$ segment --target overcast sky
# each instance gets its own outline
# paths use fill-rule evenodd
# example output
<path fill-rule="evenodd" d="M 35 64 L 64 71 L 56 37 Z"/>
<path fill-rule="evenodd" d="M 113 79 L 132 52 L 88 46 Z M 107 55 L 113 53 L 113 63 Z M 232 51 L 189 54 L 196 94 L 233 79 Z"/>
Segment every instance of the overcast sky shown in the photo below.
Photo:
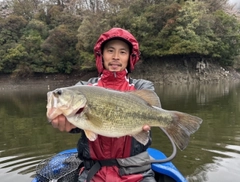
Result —
<path fill-rule="evenodd" d="M 234 4 L 237 3 L 235 4 L 240 4 L 240 0 L 229 0 L 229 2 Z"/>

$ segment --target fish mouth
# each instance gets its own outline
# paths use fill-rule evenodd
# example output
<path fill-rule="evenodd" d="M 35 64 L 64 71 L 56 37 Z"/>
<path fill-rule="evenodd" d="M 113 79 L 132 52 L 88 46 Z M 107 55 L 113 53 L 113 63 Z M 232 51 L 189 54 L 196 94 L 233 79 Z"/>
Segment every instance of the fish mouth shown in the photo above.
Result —
<path fill-rule="evenodd" d="M 79 95 L 69 92 L 67 92 L 68 90 L 65 91 L 65 95 L 63 95 L 64 93 L 64 91 L 60 89 L 56 89 L 58 90 L 52 91 L 47 93 L 47 100 L 48 102 L 46 108 L 47 106 L 47 113 L 46 113 L 48 120 L 52 120 L 59 116 L 59 115 L 63 115 L 66 117 L 71 117 L 77 115 L 81 115 L 77 117 L 81 117 L 85 112 L 84 113 L 85 110 L 87 101 L 86 100 L 83 96 L 81 98 Z M 67 96 L 70 95 L 70 97 Z M 63 98 L 67 97 L 66 98 L 66 99 Z"/>
<path fill-rule="evenodd" d="M 48 121 L 50 121 L 54 119 L 60 115 L 63 114 L 59 109 L 55 108 L 48 108 L 47 111 L 47 115 L 46 113 Z"/>
<path fill-rule="evenodd" d="M 66 113 L 63 111 L 59 109 L 54 107 L 50 108 L 48 108 L 47 113 L 47 117 L 49 121 L 50 121 L 63 114 L 65 117 L 70 116 L 75 116 L 84 114 L 85 106 L 83 107 L 76 109 L 78 110 L 73 111 L 70 113 Z"/>
<path fill-rule="evenodd" d="M 50 121 L 54 119 L 58 116 L 62 114 L 62 111 L 56 107 L 57 102 L 56 99 L 54 92 L 48 92 L 47 94 L 47 98 L 48 102 L 46 107 L 47 109 L 47 113 L 46 113 L 48 121 Z"/>

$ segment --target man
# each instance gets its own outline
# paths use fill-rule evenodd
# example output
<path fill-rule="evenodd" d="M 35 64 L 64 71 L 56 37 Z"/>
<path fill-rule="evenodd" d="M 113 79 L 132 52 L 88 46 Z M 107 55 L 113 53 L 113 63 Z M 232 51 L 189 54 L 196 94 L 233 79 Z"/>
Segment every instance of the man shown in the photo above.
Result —
<path fill-rule="evenodd" d="M 68 122 L 65 117 L 62 115 L 56 118 L 51 122 L 54 128 L 57 128 L 61 131 L 65 131 L 73 133 L 82 132 L 82 136 L 78 143 L 78 157 L 83 161 L 83 165 L 80 168 L 78 180 L 80 182 L 86 181 L 101 182 L 120 182 L 155 181 L 153 172 L 150 168 L 146 169 L 141 168 L 137 170 L 133 170 L 133 174 L 129 174 L 130 169 L 120 174 L 119 166 L 115 164 L 113 159 L 120 158 L 122 159 L 137 155 L 147 150 L 151 143 L 151 139 L 149 135 L 149 143 L 145 146 L 140 143 L 130 136 L 126 136 L 118 138 L 111 138 L 98 135 L 98 138 L 93 142 L 88 140 L 85 135 L 84 132 Z M 138 80 L 130 78 L 128 74 L 133 70 L 135 65 L 138 61 L 140 55 L 138 42 L 132 34 L 125 30 L 120 28 L 112 28 L 100 36 L 94 48 L 94 53 L 96 61 L 99 77 L 95 78 L 91 78 L 88 82 L 80 82 L 76 84 L 86 84 L 96 86 L 122 91 L 127 91 L 139 89 L 147 89 L 154 90 L 152 82 L 143 79 Z M 147 132 L 151 129 L 147 125 L 143 126 L 143 130 Z M 105 161 L 99 166 L 97 167 L 98 161 Z"/>

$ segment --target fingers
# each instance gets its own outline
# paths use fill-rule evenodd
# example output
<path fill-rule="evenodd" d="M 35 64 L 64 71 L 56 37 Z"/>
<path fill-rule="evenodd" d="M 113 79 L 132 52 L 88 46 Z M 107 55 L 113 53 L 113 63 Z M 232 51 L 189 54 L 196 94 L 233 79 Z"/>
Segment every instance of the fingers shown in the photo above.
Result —
<path fill-rule="evenodd" d="M 51 123 L 54 128 L 58 128 L 59 126 L 59 117 L 61 116 L 59 116 L 57 117 L 51 121 Z"/>
<path fill-rule="evenodd" d="M 59 115 L 61 116 L 58 116 L 58 129 L 61 131 L 65 131 L 66 125 L 66 119 L 63 115 Z"/>
<path fill-rule="evenodd" d="M 65 116 L 61 115 L 59 115 L 59 116 L 52 120 L 51 123 L 53 127 L 59 129 L 61 131 L 66 131 L 68 132 L 74 128 L 77 128 L 69 122 L 67 120 Z"/>
<path fill-rule="evenodd" d="M 72 125 L 70 122 L 66 121 L 65 130 L 65 131 L 69 132 L 70 131 L 74 128 L 76 128 L 76 126 Z"/>
<path fill-rule="evenodd" d="M 149 125 L 144 125 L 142 129 L 145 131 L 149 131 L 151 129 Z"/>

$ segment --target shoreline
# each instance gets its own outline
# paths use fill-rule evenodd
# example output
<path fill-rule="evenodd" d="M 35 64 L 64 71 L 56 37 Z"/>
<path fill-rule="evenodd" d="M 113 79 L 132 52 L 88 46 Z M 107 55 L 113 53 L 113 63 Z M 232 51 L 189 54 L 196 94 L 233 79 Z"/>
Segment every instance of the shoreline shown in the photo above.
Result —
<path fill-rule="evenodd" d="M 14 90 L 21 89 L 19 90 L 28 89 L 49 89 L 47 88 L 52 87 L 56 88 L 57 87 L 70 86 L 74 85 L 81 80 L 87 80 L 92 77 L 96 76 L 96 72 L 89 72 L 83 75 L 81 74 L 70 74 L 72 75 L 64 74 L 41 74 L 25 78 L 12 78 L 11 75 L 5 75 L 1 74 L 0 77 L 0 90 L 7 90 L 9 89 Z"/>
<path fill-rule="evenodd" d="M 209 62 L 207 62 L 207 67 L 203 69 L 197 69 L 195 62 L 184 63 L 169 60 L 167 61 L 154 61 L 147 64 L 142 62 L 137 64 L 133 73 L 130 73 L 130 77 L 137 79 L 145 79 L 151 81 L 155 84 L 170 85 L 187 84 L 185 85 L 194 84 L 214 84 L 224 82 L 240 82 L 240 73 L 235 70 L 234 68 L 230 67 L 223 68 L 222 66 Z M 82 80 L 82 81 L 86 81 L 90 78 L 99 76 L 96 70 L 92 70 L 90 71 L 83 71 L 78 73 L 66 74 L 36 74 L 28 77 L 22 78 L 15 78 L 8 74 L 0 74 L 0 90 L 15 89 L 13 90 L 22 89 L 45 89 L 50 87 L 53 88 L 71 86 Z"/>

